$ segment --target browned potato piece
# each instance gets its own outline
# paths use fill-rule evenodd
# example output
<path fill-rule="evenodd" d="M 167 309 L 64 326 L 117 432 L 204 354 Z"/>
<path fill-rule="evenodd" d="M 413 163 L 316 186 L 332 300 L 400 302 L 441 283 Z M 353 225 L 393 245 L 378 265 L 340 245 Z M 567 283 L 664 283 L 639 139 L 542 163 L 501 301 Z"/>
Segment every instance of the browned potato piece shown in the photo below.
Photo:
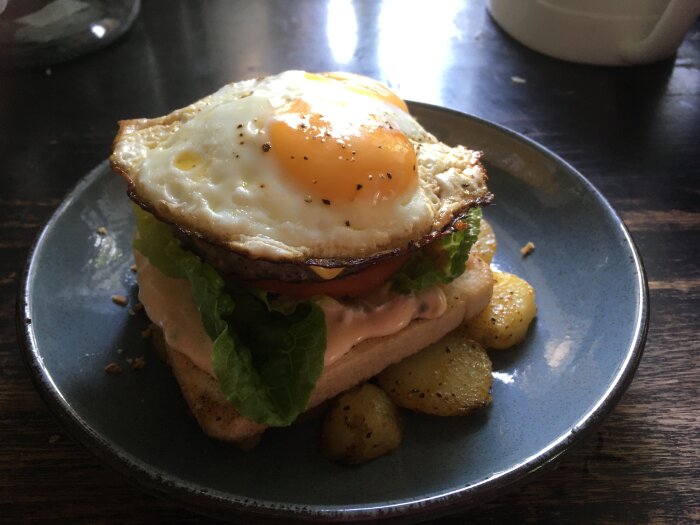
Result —
<path fill-rule="evenodd" d="M 391 452 L 400 446 L 402 438 L 401 420 L 398 410 L 383 390 L 373 384 L 365 383 L 346 392 L 337 397 L 324 419 L 321 440 L 321 449 L 324 455 L 330 459 L 346 464 L 359 464 Z"/>
<path fill-rule="evenodd" d="M 491 225 L 485 219 L 481 219 L 481 225 L 480 232 L 477 240 L 471 248 L 471 253 L 477 255 L 488 264 L 490 264 L 495 254 L 497 247 L 497 243 L 494 231 Z"/>
<path fill-rule="evenodd" d="M 465 415 L 478 408 L 488 405 L 491 401 L 490 390 L 492 382 L 492 364 L 487 354 L 480 344 L 467 338 L 464 329 L 458 329 L 434 344 L 382 372 L 378 377 L 379 384 L 399 406 L 429 414 L 444 416 Z"/>
<path fill-rule="evenodd" d="M 487 307 L 475 317 L 466 322 L 466 328 L 470 338 L 480 342 L 485 348 L 505 349 L 522 342 L 525 338 L 529 325 L 536 315 L 535 292 L 531 285 L 524 280 L 512 274 L 505 272 L 493 272 L 494 278 L 494 287 L 491 300 Z"/>

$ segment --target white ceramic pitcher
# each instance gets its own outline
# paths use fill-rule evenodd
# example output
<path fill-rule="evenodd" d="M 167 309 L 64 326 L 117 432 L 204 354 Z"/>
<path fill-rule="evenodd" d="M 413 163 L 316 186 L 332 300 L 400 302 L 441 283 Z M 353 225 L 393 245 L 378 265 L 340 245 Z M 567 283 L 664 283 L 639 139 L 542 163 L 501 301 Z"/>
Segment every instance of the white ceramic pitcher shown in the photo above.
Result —
<path fill-rule="evenodd" d="M 492 16 L 503 29 L 517 40 L 534 50 L 547 55 L 570 61 L 602 65 L 631 65 L 655 62 L 671 56 L 677 49 L 700 13 L 700 0 L 490 0 L 490 9 Z"/>

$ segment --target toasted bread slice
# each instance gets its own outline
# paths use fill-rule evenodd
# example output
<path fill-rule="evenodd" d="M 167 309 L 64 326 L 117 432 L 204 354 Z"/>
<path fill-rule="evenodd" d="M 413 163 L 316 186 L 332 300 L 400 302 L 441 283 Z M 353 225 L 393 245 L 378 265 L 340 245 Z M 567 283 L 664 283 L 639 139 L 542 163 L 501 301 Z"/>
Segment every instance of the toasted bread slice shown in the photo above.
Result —
<path fill-rule="evenodd" d="M 214 438 L 246 445 L 265 430 L 265 425 L 245 419 L 219 390 L 217 381 L 200 361 L 210 351 L 211 341 L 203 342 L 204 348 L 192 358 L 177 349 L 183 338 L 177 331 L 193 324 L 191 317 L 195 316 L 200 334 L 188 334 L 189 341 L 200 339 L 203 332 L 188 284 L 165 276 L 152 266 L 140 254 L 136 253 L 139 280 L 141 287 L 140 299 L 152 320 L 162 317 L 162 305 L 169 305 L 168 323 L 160 323 L 167 357 L 187 404 L 204 432 Z M 349 388 L 376 375 L 385 368 L 413 354 L 439 339 L 468 319 L 479 313 L 488 303 L 492 293 L 493 279 L 490 267 L 479 258 L 474 256 L 469 259 L 465 273 L 444 288 L 447 300 L 447 309 L 443 315 L 434 319 L 416 319 L 398 333 L 363 341 L 356 345 L 346 354 L 325 368 L 310 397 L 308 408 L 313 407 Z M 151 283 L 145 286 L 145 279 L 156 281 L 156 287 Z M 154 301 L 153 290 L 161 297 Z"/>

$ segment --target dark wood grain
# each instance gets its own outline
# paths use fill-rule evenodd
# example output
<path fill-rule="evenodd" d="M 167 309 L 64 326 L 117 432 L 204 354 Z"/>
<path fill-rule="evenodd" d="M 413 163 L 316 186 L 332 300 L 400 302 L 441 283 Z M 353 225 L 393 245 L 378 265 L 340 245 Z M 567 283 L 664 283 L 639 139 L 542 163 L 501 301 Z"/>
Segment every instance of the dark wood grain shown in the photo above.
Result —
<path fill-rule="evenodd" d="M 209 521 L 174 502 L 150 495 L 110 470 L 65 435 L 36 393 L 21 358 L 14 326 L 15 296 L 25 259 L 38 231 L 74 184 L 107 156 L 118 118 L 160 115 L 198 98 L 229 81 L 294 68 L 314 70 L 348 69 L 393 81 L 407 97 L 446 106 L 491 120 L 529 136 L 563 157 L 591 180 L 622 216 L 638 246 L 648 274 L 651 302 L 651 322 L 644 357 L 634 380 L 621 402 L 598 431 L 551 470 L 531 483 L 449 520 L 453 523 L 551 522 L 620 523 L 700 523 L 700 374 L 700 28 L 697 23 L 674 59 L 638 68 L 605 68 L 570 64 L 543 57 L 518 45 L 493 24 L 482 1 L 464 2 L 452 18 L 458 35 L 421 25 L 420 14 L 408 10 L 391 46 L 381 38 L 391 21 L 381 17 L 383 2 L 352 2 L 359 17 L 357 48 L 347 64 L 335 61 L 325 30 L 328 5 L 325 1 L 195 2 L 147 1 L 135 26 L 124 38 L 100 52 L 48 68 L 0 72 L 0 486 L 0 522 L 143 523 L 203 523 Z M 525 84 L 512 82 L 513 75 L 526 79 Z"/>

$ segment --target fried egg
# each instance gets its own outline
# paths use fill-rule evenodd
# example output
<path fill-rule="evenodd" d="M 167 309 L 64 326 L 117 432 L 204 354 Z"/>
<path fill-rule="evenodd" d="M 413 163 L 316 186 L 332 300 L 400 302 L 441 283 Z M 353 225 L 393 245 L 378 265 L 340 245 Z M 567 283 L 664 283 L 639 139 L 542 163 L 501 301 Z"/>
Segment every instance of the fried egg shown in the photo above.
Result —
<path fill-rule="evenodd" d="M 345 73 L 313 73 L 289 71 L 277 75 L 229 84 L 208 97 L 161 118 L 121 121 L 111 160 L 113 168 L 127 179 L 131 197 L 162 220 L 178 226 L 181 230 L 248 257 L 277 261 L 301 261 L 328 258 L 362 258 L 398 249 L 441 230 L 470 206 L 489 199 L 485 173 L 479 162 L 479 154 L 462 146 L 451 147 L 438 141 L 410 115 L 405 102 L 384 85 L 367 77 Z"/>

